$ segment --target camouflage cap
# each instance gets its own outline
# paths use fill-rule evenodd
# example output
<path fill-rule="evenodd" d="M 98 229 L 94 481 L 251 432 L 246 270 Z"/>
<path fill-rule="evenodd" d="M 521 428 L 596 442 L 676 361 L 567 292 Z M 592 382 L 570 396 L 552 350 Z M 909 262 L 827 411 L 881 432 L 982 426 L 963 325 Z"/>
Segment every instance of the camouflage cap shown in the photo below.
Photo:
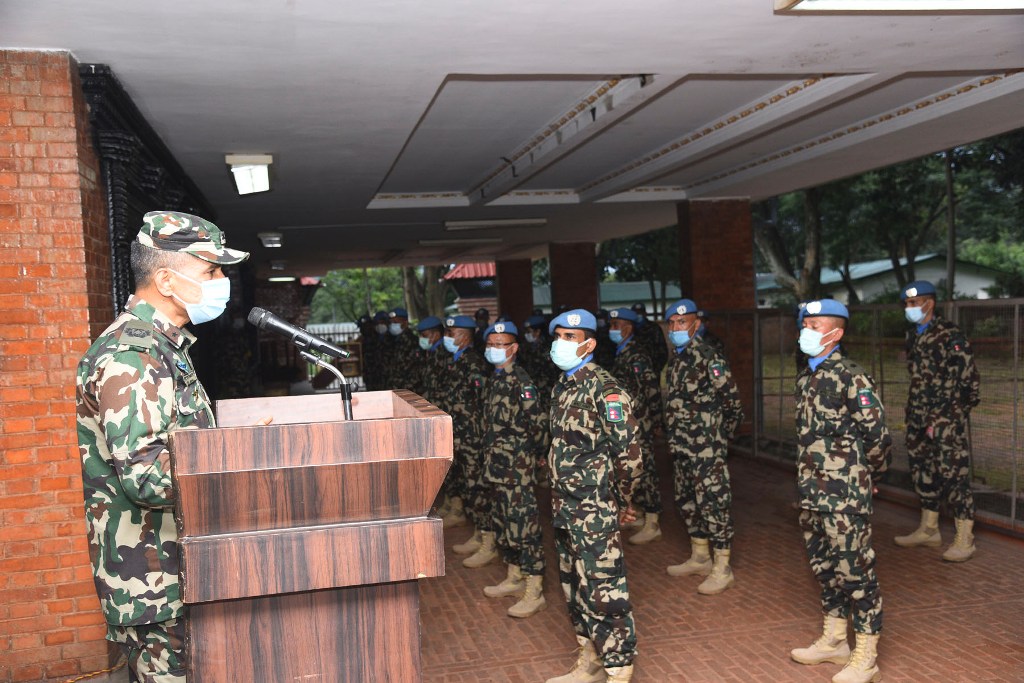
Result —
<path fill-rule="evenodd" d="M 202 218 L 185 213 L 172 211 L 153 211 L 145 214 L 137 239 L 144 246 L 167 251 L 185 252 L 208 262 L 223 265 L 238 264 L 248 259 L 250 253 L 226 248 L 226 238 L 218 226 Z"/>

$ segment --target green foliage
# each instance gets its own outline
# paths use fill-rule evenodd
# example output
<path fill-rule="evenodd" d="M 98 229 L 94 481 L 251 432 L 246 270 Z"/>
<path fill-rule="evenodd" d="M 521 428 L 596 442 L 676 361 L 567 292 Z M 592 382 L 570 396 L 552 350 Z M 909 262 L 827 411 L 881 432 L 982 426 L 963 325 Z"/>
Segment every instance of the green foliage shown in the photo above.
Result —
<path fill-rule="evenodd" d="M 651 285 L 653 301 L 661 303 L 655 309 L 663 311 L 666 305 L 665 284 L 679 282 L 679 254 L 678 227 L 674 225 L 633 236 L 613 239 L 602 243 L 597 259 L 597 265 L 603 281 L 614 281 L 629 282 L 646 281 Z M 656 285 L 660 282 L 660 290 Z"/>
<path fill-rule="evenodd" d="M 1005 273 L 996 277 L 996 284 L 987 290 L 992 297 L 1024 296 L 1024 245 L 1008 237 L 1003 237 L 995 241 L 982 241 L 978 239 L 969 239 L 958 247 L 958 257 L 985 266 L 999 270 Z"/>
<path fill-rule="evenodd" d="M 549 261 L 546 257 L 532 261 L 532 283 L 535 285 L 550 285 L 550 270 Z"/>
<path fill-rule="evenodd" d="M 314 296 L 311 305 L 311 323 L 354 321 L 363 315 L 371 315 L 378 310 L 385 310 L 395 306 L 405 306 L 402 282 L 402 270 L 398 268 L 370 268 L 366 269 L 349 269 L 329 271 L 321 281 L 321 286 Z"/>

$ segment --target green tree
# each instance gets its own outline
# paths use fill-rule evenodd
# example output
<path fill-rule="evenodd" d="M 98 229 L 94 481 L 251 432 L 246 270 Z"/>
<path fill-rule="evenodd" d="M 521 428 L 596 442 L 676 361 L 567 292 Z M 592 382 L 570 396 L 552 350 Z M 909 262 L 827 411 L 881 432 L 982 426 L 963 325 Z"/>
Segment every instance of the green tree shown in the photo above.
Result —
<path fill-rule="evenodd" d="M 408 303 L 409 313 L 412 318 L 419 320 L 430 315 L 443 316 L 445 307 L 451 297 L 451 288 L 447 281 L 443 280 L 443 275 L 449 270 L 447 266 L 434 266 L 408 267 L 402 268 L 402 282 L 405 299 Z"/>
<path fill-rule="evenodd" d="M 311 323 L 353 321 L 364 315 L 371 315 L 377 310 L 385 310 L 398 305 L 404 305 L 404 295 L 402 287 L 402 268 L 368 268 L 364 269 L 346 269 L 329 271 L 321 280 L 321 286 L 314 295 L 311 305 Z"/>
<path fill-rule="evenodd" d="M 600 246 L 597 258 L 597 266 L 604 280 L 631 281 L 646 281 L 649 287 L 655 315 L 662 313 L 668 304 L 666 291 L 668 283 L 679 283 L 679 260 L 678 227 L 673 225 L 637 235 L 605 241 Z"/>

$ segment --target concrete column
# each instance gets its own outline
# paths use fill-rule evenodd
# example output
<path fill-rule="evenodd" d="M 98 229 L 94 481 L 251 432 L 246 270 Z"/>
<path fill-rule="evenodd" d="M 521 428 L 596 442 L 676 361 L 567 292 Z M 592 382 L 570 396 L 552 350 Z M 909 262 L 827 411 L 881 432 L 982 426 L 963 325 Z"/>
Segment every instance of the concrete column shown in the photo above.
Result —
<path fill-rule="evenodd" d="M 565 305 L 571 308 L 584 308 L 593 312 L 597 310 L 599 305 L 599 293 L 595 254 L 595 244 L 591 242 L 580 242 L 576 243 L 549 243 L 549 258 L 551 281 L 552 310 L 557 311 L 560 306 Z"/>
<path fill-rule="evenodd" d="M 754 248 L 750 202 L 746 199 L 692 200 L 679 203 L 677 207 L 680 251 L 680 279 L 683 296 L 692 298 L 708 315 L 708 328 L 725 342 L 729 363 L 743 402 L 745 418 L 743 432 L 750 432 L 754 410 L 754 319 L 750 311 L 756 307 L 753 253 Z"/>
<path fill-rule="evenodd" d="M 532 269 L 532 261 L 528 259 L 517 259 L 513 260 L 500 260 L 496 262 L 498 311 L 519 326 L 530 316 L 533 306 Z"/>

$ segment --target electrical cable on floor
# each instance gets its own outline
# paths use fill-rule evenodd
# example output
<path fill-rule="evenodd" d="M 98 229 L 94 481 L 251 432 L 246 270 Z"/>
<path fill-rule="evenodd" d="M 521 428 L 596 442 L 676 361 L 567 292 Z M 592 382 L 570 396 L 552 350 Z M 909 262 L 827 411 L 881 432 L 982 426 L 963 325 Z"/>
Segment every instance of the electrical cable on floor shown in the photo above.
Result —
<path fill-rule="evenodd" d="M 109 668 L 79 676 L 75 678 L 69 679 L 64 683 L 74 683 L 95 677 L 100 675 L 115 672 L 125 667 L 127 663 L 127 659 L 122 656 L 116 664 Z"/>

